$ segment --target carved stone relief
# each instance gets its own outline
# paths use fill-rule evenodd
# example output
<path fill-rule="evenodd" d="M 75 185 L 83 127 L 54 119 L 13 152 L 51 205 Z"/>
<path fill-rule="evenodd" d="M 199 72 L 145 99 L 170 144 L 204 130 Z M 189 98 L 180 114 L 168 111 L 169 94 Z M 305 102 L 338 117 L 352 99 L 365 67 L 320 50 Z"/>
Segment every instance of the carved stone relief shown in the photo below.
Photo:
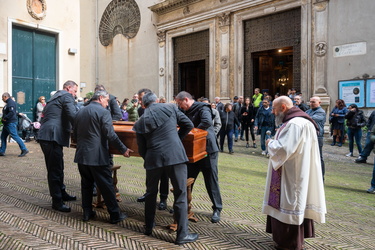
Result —
<path fill-rule="evenodd" d="M 164 47 L 166 39 L 166 32 L 164 31 L 159 31 L 158 33 L 157 31 L 157 35 L 159 44 L 160 47 Z"/>
<path fill-rule="evenodd" d="M 189 6 L 186 6 L 183 10 L 183 14 L 186 15 L 190 13 L 190 11 Z"/>
<path fill-rule="evenodd" d="M 134 0 L 112 0 L 108 5 L 103 14 L 100 22 L 99 31 L 99 37 L 100 41 L 103 46 L 107 46 L 112 43 L 113 38 L 118 34 L 121 34 L 130 39 L 136 36 L 140 26 L 140 12 L 139 8 L 137 4 Z"/>
<path fill-rule="evenodd" d="M 27 9 L 29 13 L 34 19 L 39 20 L 43 20 L 46 15 L 46 8 L 47 10 L 46 1 L 44 0 L 27 0 Z"/>
<path fill-rule="evenodd" d="M 218 14 L 219 27 L 228 26 L 230 25 L 230 12 L 227 12 L 223 13 L 219 15 Z"/>
<path fill-rule="evenodd" d="M 315 49 L 315 54 L 318 56 L 324 56 L 326 54 L 327 50 L 327 46 L 325 42 L 318 42 L 317 44 L 316 42 Z"/>
<path fill-rule="evenodd" d="M 228 56 L 222 56 L 221 61 L 221 69 L 227 69 L 228 67 L 228 60 L 229 62 Z"/>

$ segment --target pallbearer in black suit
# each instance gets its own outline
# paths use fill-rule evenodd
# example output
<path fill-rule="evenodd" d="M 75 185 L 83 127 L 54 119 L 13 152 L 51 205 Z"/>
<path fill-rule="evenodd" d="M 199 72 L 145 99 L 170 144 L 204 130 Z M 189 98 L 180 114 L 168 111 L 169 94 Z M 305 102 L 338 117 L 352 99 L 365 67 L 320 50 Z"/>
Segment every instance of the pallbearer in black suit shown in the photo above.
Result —
<path fill-rule="evenodd" d="M 71 211 L 70 207 L 64 204 L 63 201 L 67 201 L 76 200 L 76 197 L 70 195 L 65 191 L 64 178 L 63 146 L 68 147 L 69 143 L 71 128 L 71 124 L 73 124 L 76 113 L 76 109 L 74 103 L 74 98 L 76 95 L 78 85 L 73 81 L 68 81 L 63 84 L 63 89 L 56 92 L 48 101 L 43 111 L 43 116 L 40 129 L 38 133 L 38 140 L 44 155 L 47 169 L 47 175 L 50 194 L 52 198 L 52 208 L 62 212 L 69 212 Z"/>
<path fill-rule="evenodd" d="M 192 97 L 188 92 L 182 91 L 176 97 L 176 101 L 180 108 L 185 111 L 186 116 L 194 123 L 194 127 L 208 131 L 206 149 L 208 156 L 194 163 L 188 163 L 188 177 L 196 179 L 200 171 L 202 171 L 204 178 L 206 189 L 213 204 L 213 214 L 211 218 L 211 223 L 216 223 L 220 221 L 220 215 L 222 208 L 222 200 L 218 180 L 218 147 L 212 121 L 212 113 L 210 104 L 199 102 L 195 102 Z"/>
<path fill-rule="evenodd" d="M 145 107 L 144 113 L 141 117 L 135 124 L 133 128 L 137 136 L 138 150 L 144 161 L 144 166 L 146 170 L 146 182 L 148 195 L 145 198 L 145 211 L 146 235 L 151 235 L 154 226 L 155 210 L 158 191 L 158 184 L 163 171 L 167 171 L 173 187 L 174 201 L 174 214 L 178 224 L 177 233 L 176 244 L 182 244 L 196 241 L 199 235 L 194 233 L 189 234 L 188 228 L 187 211 L 187 189 L 186 185 L 187 177 L 187 168 L 186 163 L 188 160 L 185 150 L 181 141 L 189 132 L 193 128 L 193 124 L 183 113 L 178 110 L 174 104 L 155 103 L 158 97 L 153 93 L 146 93 L 142 99 L 143 104 Z M 181 128 L 177 131 L 176 125 Z"/>
<path fill-rule="evenodd" d="M 110 167 L 109 150 L 108 143 L 110 143 L 118 149 L 124 157 L 129 157 L 132 150 L 127 148 L 121 141 L 114 131 L 111 114 L 106 108 L 109 101 L 109 94 L 105 91 L 97 91 L 93 96 L 89 105 L 84 108 L 79 110 L 76 117 L 74 125 L 74 136 L 77 142 L 77 147 L 74 162 L 78 163 L 78 166 L 81 177 L 82 207 L 83 209 L 83 220 L 86 221 L 95 216 L 95 212 L 92 209 L 93 188 L 94 186 L 94 181 L 101 191 L 110 216 L 110 222 L 114 224 L 126 218 L 125 214 L 121 213 L 117 202 Z"/>

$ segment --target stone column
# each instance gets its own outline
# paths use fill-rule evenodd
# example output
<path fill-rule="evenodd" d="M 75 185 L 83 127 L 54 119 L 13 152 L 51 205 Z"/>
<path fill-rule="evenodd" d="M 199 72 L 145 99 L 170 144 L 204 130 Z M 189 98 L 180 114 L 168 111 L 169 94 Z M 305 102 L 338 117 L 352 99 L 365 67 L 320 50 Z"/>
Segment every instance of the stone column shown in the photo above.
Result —
<path fill-rule="evenodd" d="M 312 94 L 320 97 L 322 102 L 321 104 L 322 108 L 326 111 L 327 115 L 327 121 L 329 120 L 330 106 L 330 97 L 328 94 L 326 86 L 327 86 L 327 51 L 328 47 L 327 43 L 328 33 L 328 4 L 329 0 L 313 0 L 312 3 L 313 7 L 312 16 L 312 31 L 313 35 L 312 44 L 313 55 L 312 68 L 313 72 L 312 81 L 312 87 L 311 85 Z M 325 130 L 328 131 L 329 127 L 328 121 L 326 124 Z"/>
<path fill-rule="evenodd" d="M 219 61 L 220 65 L 219 69 L 220 83 L 220 97 L 223 103 L 230 101 L 230 94 L 229 71 L 229 67 L 230 39 L 230 12 L 226 12 L 218 15 L 219 35 L 218 40 L 220 48 L 219 51 Z"/>
<path fill-rule="evenodd" d="M 168 101 L 172 100 L 169 92 L 166 88 L 167 84 L 166 83 L 165 75 L 166 67 L 166 62 L 165 58 L 166 52 L 166 48 L 165 44 L 166 40 L 166 32 L 164 31 L 159 31 L 157 34 L 159 45 L 159 86 L 158 93 L 159 91 L 159 96 L 165 96 Z"/>

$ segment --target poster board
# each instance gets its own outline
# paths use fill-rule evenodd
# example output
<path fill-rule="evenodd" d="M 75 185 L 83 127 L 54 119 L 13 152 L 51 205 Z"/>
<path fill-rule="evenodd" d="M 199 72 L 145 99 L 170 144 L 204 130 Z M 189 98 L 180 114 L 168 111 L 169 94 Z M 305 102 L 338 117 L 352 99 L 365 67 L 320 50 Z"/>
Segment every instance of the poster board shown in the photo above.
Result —
<path fill-rule="evenodd" d="M 366 84 L 366 107 L 375 107 L 375 79 L 367 79 Z"/>
<path fill-rule="evenodd" d="M 343 81 L 339 81 L 339 99 L 343 99 L 345 102 L 346 106 L 350 105 L 351 104 L 356 104 L 359 108 L 363 108 L 365 105 L 365 81 L 363 80 L 345 80 Z M 374 96 L 374 100 L 375 102 L 375 98 Z"/>

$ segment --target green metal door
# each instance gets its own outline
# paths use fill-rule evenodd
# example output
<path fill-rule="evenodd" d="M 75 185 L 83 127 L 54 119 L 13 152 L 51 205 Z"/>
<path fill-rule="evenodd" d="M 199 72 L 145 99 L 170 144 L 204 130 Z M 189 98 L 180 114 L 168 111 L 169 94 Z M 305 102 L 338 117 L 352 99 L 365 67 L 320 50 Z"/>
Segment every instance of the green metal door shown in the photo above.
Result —
<path fill-rule="evenodd" d="M 18 112 L 26 113 L 30 119 L 35 120 L 35 109 L 39 96 L 45 96 L 47 101 L 49 99 L 51 91 L 56 90 L 56 36 L 53 34 L 44 33 L 39 31 L 31 30 L 15 26 L 13 26 L 12 39 L 12 94 L 16 99 L 18 107 Z"/>

